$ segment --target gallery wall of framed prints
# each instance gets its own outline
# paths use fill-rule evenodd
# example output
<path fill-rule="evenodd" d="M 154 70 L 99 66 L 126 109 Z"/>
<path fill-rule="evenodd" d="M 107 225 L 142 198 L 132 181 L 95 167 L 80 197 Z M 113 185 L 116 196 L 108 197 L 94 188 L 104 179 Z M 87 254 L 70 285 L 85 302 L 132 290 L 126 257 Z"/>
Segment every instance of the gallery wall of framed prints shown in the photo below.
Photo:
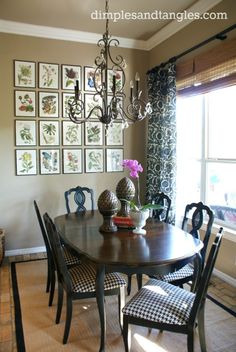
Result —
<path fill-rule="evenodd" d="M 93 97 L 94 89 L 93 85 L 94 67 L 76 65 L 42 62 L 36 62 L 24 60 L 13 60 L 14 70 L 14 103 L 15 161 L 16 176 L 67 174 L 114 172 L 123 172 L 121 164 L 124 156 L 124 133 L 121 120 L 110 125 L 105 136 L 105 127 L 94 113 L 89 121 L 81 124 L 75 124 L 69 120 L 67 110 L 69 99 L 74 96 L 74 88 L 76 80 L 80 81 L 79 86 L 85 105 L 85 114 L 88 115 L 93 106 L 102 102 L 94 102 Z M 116 84 L 122 84 L 122 74 L 116 79 Z M 94 78 L 99 81 L 100 76 Z"/>

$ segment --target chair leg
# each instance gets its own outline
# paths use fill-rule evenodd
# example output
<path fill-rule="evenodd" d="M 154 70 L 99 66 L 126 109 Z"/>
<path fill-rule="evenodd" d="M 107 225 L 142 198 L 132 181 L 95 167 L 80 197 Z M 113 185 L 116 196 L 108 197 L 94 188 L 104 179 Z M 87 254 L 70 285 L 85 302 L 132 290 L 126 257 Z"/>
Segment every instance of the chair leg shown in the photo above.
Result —
<path fill-rule="evenodd" d="M 194 329 L 192 328 L 191 330 L 190 328 L 187 336 L 187 344 L 188 352 L 194 352 Z"/>
<path fill-rule="evenodd" d="M 57 308 L 56 319 L 56 323 L 57 325 L 60 321 L 61 314 L 63 303 L 63 296 L 64 290 L 63 292 L 63 287 L 58 281 L 58 297 Z"/>
<path fill-rule="evenodd" d="M 131 291 L 131 286 L 132 276 L 130 273 L 128 276 L 127 291 L 128 296 L 129 296 Z"/>
<path fill-rule="evenodd" d="M 136 274 L 137 282 L 138 289 L 139 291 L 142 287 L 142 274 Z"/>
<path fill-rule="evenodd" d="M 47 277 L 46 292 L 48 293 L 50 288 L 51 280 L 51 270 L 49 261 L 47 259 Z"/>
<path fill-rule="evenodd" d="M 122 310 L 125 304 L 125 286 L 121 287 L 120 288 L 120 292 L 118 298 L 119 317 L 119 322 L 121 330 L 122 332 L 123 328 L 123 315 Z"/>
<path fill-rule="evenodd" d="M 203 304 L 200 308 L 198 315 L 198 327 L 200 343 L 201 348 L 201 352 L 205 352 L 207 351 L 206 347 L 205 330 L 205 304 Z"/>
<path fill-rule="evenodd" d="M 124 343 L 125 351 L 125 352 L 129 352 L 129 350 L 131 339 L 131 335 L 129 326 L 128 321 L 128 317 L 126 316 L 124 316 L 123 323 L 123 335 L 122 333 Z"/>
<path fill-rule="evenodd" d="M 49 304 L 47 305 L 52 306 L 54 296 L 55 286 L 55 271 L 53 270 L 51 270 L 51 278 L 50 282 L 51 280 L 50 288 L 49 303 Z"/>
<path fill-rule="evenodd" d="M 67 294 L 66 312 L 66 320 L 65 327 L 64 331 L 63 344 L 66 344 L 67 342 L 70 329 L 72 316 L 72 301 L 71 297 Z"/>

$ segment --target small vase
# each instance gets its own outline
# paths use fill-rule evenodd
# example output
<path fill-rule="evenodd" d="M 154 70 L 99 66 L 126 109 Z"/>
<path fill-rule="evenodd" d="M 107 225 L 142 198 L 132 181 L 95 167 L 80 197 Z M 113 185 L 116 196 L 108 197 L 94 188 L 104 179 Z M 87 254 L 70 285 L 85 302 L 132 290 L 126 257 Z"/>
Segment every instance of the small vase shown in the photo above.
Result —
<path fill-rule="evenodd" d="M 142 228 L 145 226 L 147 218 L 149 217 L 149 209 L 147 209 L 140 211 L 130 210 L 129 216 L 132 218 L 133 224 L 135 227 L 136 228 L 132 231 L 134 232 L 132 233 L 145 235 L 146 234 L 146 230 Z"/>

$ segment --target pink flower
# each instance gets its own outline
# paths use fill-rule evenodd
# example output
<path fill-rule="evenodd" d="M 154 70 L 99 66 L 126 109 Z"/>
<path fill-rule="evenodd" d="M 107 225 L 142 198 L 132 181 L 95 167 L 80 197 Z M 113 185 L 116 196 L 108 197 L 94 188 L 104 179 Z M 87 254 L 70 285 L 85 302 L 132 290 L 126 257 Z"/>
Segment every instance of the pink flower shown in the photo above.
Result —
<path fill-rule="evenodd" d="M 127 159 L 125 160 L 123 160 L 122 166 L 130 170 L 130 176 L 134 178 L 139 178 L 139 172 L 143 172 L 143 167 L 139 164 L 137 160 Z"/>

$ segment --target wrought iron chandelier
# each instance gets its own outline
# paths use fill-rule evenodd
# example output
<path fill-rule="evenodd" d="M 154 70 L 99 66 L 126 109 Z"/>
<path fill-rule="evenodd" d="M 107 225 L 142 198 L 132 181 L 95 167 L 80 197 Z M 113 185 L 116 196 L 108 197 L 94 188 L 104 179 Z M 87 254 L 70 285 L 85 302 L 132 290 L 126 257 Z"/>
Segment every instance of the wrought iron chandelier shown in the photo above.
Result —
<path fill-rule="evenodd" d="M 124 70 L 126 67 L 126 63 L 123 57 L 118 54 L 114 59 L 111 54 L 111 46 L 119 47 L 119 41 L 110 37 L 109 30 L 109 23 L 108 16 L 106 16 L 106 30 L 102 38 L 98 41 L 97 45 L 101 48 L 100 53 L 95 59 L 94 63 L 95 63 L 94 73 L 92 79 L 92 84 L 94 88 L 93 101 L 95 106 L 92 108 L 86 116 L 85 111 L 85 104 L 82 98 L 78 80 L 76 80 L 75 91 L 74 97 L 70 98 L 68 101 L 68 115 L 71 121 L 77 124 L 83 123 L 95 115 L 101 123 L 105 124 L 106 129 L 115 121 L 122 121 L 123 128 L 127 128 L 132 123 L 143 120 L 144 118 L 152 113 L 152 109 L 150 103 L 147 103 L 141 99 L 140 78 L 137 72 L 135 76 L 135 85 L 133 81 L 130 82 L 130 94 L 129 101 L 125 109 L 123 105 L 123 101 L 126 97 L 124 92 L 125 80 L 125 75 Z M 105 1 L 105 12 L 107 15 L 109 11 L 108 0 Z M 111 71 L 113 77 L 109 77 Z"/>

